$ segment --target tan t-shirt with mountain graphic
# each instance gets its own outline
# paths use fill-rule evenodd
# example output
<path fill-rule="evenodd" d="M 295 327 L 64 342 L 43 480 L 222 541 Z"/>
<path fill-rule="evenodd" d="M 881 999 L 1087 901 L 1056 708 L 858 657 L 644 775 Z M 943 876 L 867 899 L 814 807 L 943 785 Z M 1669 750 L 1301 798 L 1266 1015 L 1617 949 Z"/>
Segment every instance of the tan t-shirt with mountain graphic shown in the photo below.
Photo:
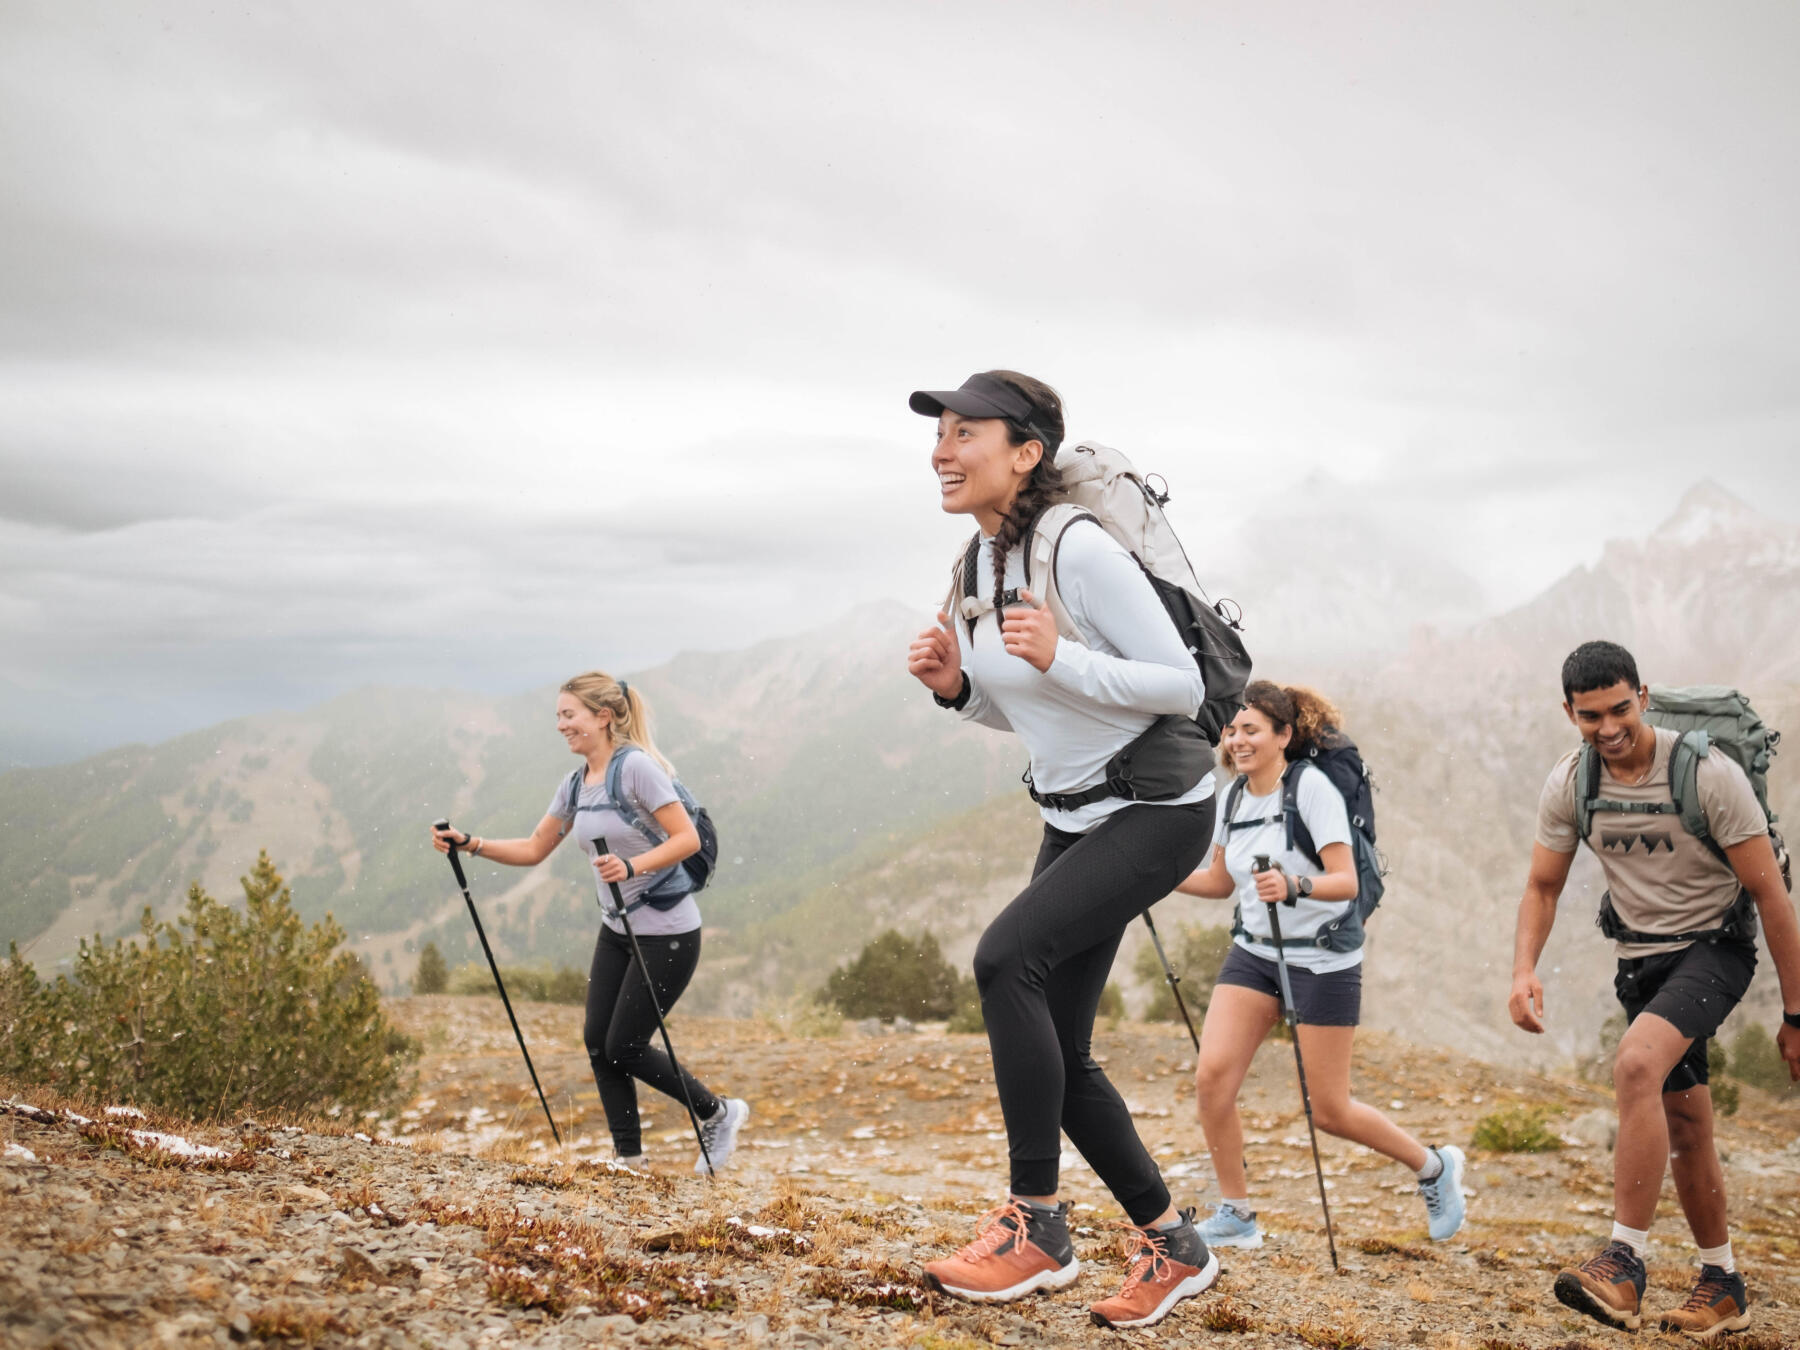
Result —
<path fill-rule="evenodd" d="M 1680 933 L 1715 927 L 1741 890 L 1735 874 L 1702 841 L 1683 828 L 1677 816 L 1595 811 L 1588 843 L 1601 863 L 1616 913 L 1626 928 L 1643 933 Z M 1744 771 L 1726 754 L 1715 752 L 1698 761 L 1696 787 L 1713 839 L 1725 849 L 1766 832 L 1769 825 Z M 1539 805 L 1536 841 L 1553 852 L 1572 854 L 1580 841 L 1576 822 L 1575 779 L 1579 748 L 1560 759 L 1546 780 Z M 1599 796 L 1623 802 L 1670 802 L 1669 763 L 1680 733 L 1655 727 L 1656 747 L 1651 772 L 1639 785 L 1619 782 L 1602 762 Z M 1617 954 L 1631 959 L 1681 949 L 1683 943 L 1617 944 Z"/>

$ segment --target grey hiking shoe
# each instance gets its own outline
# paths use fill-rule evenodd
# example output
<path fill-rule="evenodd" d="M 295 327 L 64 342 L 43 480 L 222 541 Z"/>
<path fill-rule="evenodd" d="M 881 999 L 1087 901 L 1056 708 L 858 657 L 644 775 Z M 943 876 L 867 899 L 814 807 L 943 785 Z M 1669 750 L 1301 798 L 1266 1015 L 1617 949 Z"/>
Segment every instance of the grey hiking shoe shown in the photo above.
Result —
<path fill-rule="evenodd" d="M 700 1121 L 700 1131 L 706 1150 L 696 1157 L 695 1173 L 707 1175 L 709 1157 L 715 1173 L 727 1163 L 735 1149 L 738 1133 L 749 1117 L 750 1109 L 746 1100 L 733 1098 L 721 1098 L 719 1107 L 712 1116 Z"/>

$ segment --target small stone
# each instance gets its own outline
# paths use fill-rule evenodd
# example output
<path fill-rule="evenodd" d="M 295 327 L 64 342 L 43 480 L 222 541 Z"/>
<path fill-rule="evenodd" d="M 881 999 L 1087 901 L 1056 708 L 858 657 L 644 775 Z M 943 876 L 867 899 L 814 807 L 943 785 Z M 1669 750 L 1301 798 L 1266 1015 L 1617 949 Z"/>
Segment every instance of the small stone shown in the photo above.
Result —
<path fill-rule="evenodd" d="M 247 1340 L 251 1333 L 251 1323 L 247 1314 L 240 1310 L 230 1320 L 228 1325 L 231 1336 L 236 1340 Z"/>
<path fill-rule="evenodd" d="M 855 1023 L 855 1028 L 860 1035 L 873 1037 L 883 1035 L 884 1029 L 881 1019 L 872 1017 L 862 1019 Z"/>
<path fill-rule="evenodd" d="M 620 1313 L 599 1318 L 592 1329 L 603 1340 L 608 1337 L 622 1336 L 634 1334 L 638 1328 L 637 1322 L 631 1317 Z"/>
<path fill-rule="evenodd" d="M 1570 1121 L 1561 1131 L 1564 1136 L 1577 1145 L 1611 1151 L 1615 1146 L 1617 1131 L 1617 1118 L 1614 1113 L 1601 1109 L 1595 1109 L 1587 1112 Z"/>
<path fill-rule="evenodd" d="M 743 1333 L 746 1338 L 752 1341 L 759 1341 L 767 1337 L 769 1330 L 769 1321 L 766 1314 L 758 1313 L 751 1317 L 746 1324 Z"/>

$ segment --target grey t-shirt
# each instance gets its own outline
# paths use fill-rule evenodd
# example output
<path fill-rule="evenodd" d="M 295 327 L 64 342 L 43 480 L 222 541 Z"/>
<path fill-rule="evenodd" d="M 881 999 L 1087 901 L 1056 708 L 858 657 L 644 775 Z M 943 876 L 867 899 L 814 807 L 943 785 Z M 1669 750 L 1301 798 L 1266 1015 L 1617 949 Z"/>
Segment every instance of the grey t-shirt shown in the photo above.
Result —
<path fill-rule="evenodd" d="M 590 862 L 599 855 L 594 840 L 605 837 L 609 851 L 620 858 L 633 859 L 656 846 L 656 841 L 626 823 L 606 794 L 604 771 L 596 778 L 591 770 L 586 773 L 575 803 L 570 802 L 574 776 L 565 777 L 550 803 L 547 813 L 564 821 L 574 820 L 573 835 Z M 648 753 L 626 752 L 621 768 L 621 789 L 643 813 L 653 813 L 679 799 L 670 777 Z M 703 919 L 691 893 L 666 911 L 648 903 L 630 911 L 632 929 L 643 936 L 688 933 L 700 927 Z M 629 879 L 619 886 L 627 906 L 668 877 L 667 869 Z M 593 873 L 603 912 L 603 921 L 616 932 L 624 932 L 623 922 L 611 916 L 614 908 L 610 887 Z"/>

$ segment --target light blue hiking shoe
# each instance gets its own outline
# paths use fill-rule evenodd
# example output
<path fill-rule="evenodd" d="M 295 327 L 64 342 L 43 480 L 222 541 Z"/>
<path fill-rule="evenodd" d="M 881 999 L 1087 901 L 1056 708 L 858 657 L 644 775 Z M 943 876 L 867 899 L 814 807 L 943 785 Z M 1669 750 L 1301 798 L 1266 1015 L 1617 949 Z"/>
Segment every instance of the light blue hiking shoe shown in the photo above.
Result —
<path fill-rule="evenodd" d="M 1465 1165 L 1465 1155 L 1456 1146 L 1442 1146 L 1432 1150 L 1440 1159 L 1443 1168 L 1433 1181 L 1419 1183 L 1419 1190 L 1428 1211 L 1430 1238 L 1434 1241 L 1447 1241 L 1459 1231 L 1465 1220 L 1465 1198 L 1461 1183 Z"/>
<path fill-rule="evenodd" d="M 1211 1216 L 1196 1228 L 1209 1248 L 1225 1247 L 1230 1248 L 1255 1249 L 1263 1246 L 1263 1234 L 1256 1220 L 1255 1212 L 1244 1213 L 1229 1202 L 1222 1201 L 1215 1207 Z"/>

